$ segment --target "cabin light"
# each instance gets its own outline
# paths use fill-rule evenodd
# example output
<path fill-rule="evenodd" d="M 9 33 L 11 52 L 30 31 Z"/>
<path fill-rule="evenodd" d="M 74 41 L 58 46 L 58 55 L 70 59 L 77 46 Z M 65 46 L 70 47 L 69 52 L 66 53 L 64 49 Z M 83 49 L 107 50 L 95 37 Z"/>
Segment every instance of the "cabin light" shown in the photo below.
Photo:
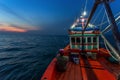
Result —
<path fill-rule="evenodd" d="M 81 22 L 85 22 L 85 21 L 84 17 L 82 20 L 81 18 Z"/>
<path fill-rule="evenodd" d="M 80 16 L 80 18 L 83 18 L 83 16 Z"/>
<path fill-rule="evenodd" d="M 75 22 L 71 27 L 72 28 L 73 28 L 77 25 L 79 24 Z"/>
<path fill-rule="evenodd" d="M 84 16 L 86 16 L 87 12 L 85 11 L 81 14 Z"/>
<path fill-rule="evenodd" d="M 92 28 L 94 27 L 94 25 L 89 23 L 88 26 Z"/>
<path fill-rule="evenodd" d="M 71 27 L 72 28 L 76 27 L 75 26 L 74 23 Z"/>

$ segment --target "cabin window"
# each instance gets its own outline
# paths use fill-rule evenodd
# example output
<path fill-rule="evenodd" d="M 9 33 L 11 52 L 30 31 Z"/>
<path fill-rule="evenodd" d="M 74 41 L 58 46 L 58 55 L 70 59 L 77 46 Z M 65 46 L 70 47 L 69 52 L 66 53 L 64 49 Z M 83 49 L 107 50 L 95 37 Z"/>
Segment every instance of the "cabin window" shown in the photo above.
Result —
<path fill-rule="evenodd" d="M 88 43 L 91 43 L 91 37 L 88 37 Z"/>
<path fill-rule="evenodd" d="M 97 37 L 93 37 L 93 42 L 97 42 Z"/>
<path fill-rule="evenodd" d="M 77 44 L 80 44 L 80 38 L 78 36 L 76 39 Z"/>
<path fill-rule="evenodd" d="M 83 39 L 83 43 L 85 43 L 86 42 L 86 38 L 84 37 Z"/>
<path fill-rule="evenodd" d="M 75 43 L 75 38 L 73 36 L 71 39 L 72 44 L 73 43 Z"/>

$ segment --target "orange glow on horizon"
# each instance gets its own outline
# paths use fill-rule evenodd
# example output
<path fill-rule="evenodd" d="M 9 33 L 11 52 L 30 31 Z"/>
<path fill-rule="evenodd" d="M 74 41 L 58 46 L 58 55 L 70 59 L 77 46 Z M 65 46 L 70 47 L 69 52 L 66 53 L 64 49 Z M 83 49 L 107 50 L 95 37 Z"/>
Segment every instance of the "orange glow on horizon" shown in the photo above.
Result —
<path fill-rule="evenodd" d="M 25 29 L 15 27 L 7 25 L 0 25 L 0 31 L 4 31 L 13 32 L 27 32 L 27 30 Z"/>

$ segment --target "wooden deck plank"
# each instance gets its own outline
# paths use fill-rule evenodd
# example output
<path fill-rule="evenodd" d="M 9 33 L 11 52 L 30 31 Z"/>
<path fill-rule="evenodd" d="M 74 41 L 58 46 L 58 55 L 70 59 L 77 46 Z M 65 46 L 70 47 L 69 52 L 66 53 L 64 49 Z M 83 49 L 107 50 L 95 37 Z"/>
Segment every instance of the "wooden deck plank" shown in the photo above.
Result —
<path fill-rule="evenodd" d="M 120 65 L 113 63 L 108 62 L 104 57 L 102 57 L 98 59 L 102 66 L 103 65 L 105 68 L 106 69 L 114 75 L 115 75 L 115 76 L 117 79 L 120 74 Z"/>
<path fill-rule="evenodd" d="M 81 58 L 82 69 L 83 79 L 84 80 L 107 80 L 109 77 L 109 80 L 115 80 L 115 78 L 112 74 L 102 67 L 102 65 L 97 61 L 92 61 L 87 59 L 83 59 Z M 98 66 L 95 66 L 96 65 Z M 86 66 L 87 66 L 87 67 L 86 68 Z"/>
<path fill-rule="evenodd" d="M 75 80 L 82 80 L 82 76 L 80 64 L 75 64 Z"/>
<path fill-rule="evenodd" d="M 70 61 L 69 64 L 64 77 L 63 80 L 69 80 L 69 74 L 71 70 L 72 63 Z"/>
<path fill-rule="evenodd" d="M 63 71 L 63 73 L 59 74 L 59 76 L 57 80 L 63 80 L 64 76 L 65 71 L 64 73 Z"/>
<path fill-rule="evenodd" d="M 70 78 L 67 80 L 74 80 L 74 75 L 75 77 L 74 71 L 74 67 L 75 69 L 74 63 L 70 63 L 72 64 L 71 69 L 71 70 L 68 77 Z"/>
<path fill-rule="evenodd" d="M 82 80 L 82 76 L 80 64 L 76 64 L 72 62 L 69 62 L 69 63 L 68 67 L 66 71 L 61 73 L 59 72 L 57 72 L 56 76 L 56 80 Z"/>
<path fill-rule="evenodd" d="M 56 71 L 55 79 L 53 80 L 109 80 L 107 79 L 112 80 L 116 80 L 114 76 L 115 75 L 113 75 L 104 68 L 101 63 L 98 62 L 100 61 L 95 60 L 97 61 L 89 59 L 80 58 L 80 64 L 76 64 L 72 62 L 68 62 L 68 66 L 66 71 L 64 72 L 58 72 Z"/>

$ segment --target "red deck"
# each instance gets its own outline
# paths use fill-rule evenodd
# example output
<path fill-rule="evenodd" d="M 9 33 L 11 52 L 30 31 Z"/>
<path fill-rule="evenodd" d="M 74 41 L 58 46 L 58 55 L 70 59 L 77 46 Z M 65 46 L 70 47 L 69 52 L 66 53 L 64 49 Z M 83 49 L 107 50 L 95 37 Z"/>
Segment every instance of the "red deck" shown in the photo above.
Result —
<path fill-rule="evenodd" d="M 113 65 L 108 62 L 103 58 L 100 58 L 96 60 L 89 59 L 85 59 L 81 57 L 80 56 L 80 60 L 79 64 L 76 64 L 72 62 L 68 62 L 67 70 L 64 72 L 57 72 L 55 68 L 56 58 L 53 59 L 53 60 L 48 67 L 42 77 L 41 80 L 116 80 L 116 74 L 119 74 L 120 70 L 120 65 Z M 112 67 L 113 72 L 109 69 L 112 69 L 109 67 Z M 66 47 L 65 49 L 67 49 Z M 102 55 L 101 53 L 100 55 Z"/>
<path fill-rule="evenodd" d="M 115 76 L 102 66 L 98 61 L 95 61 L 95 60 L 88 60 L 88 59 L 86 60 L 86 59 L 82 59 L 82 58 L 80 59 L 80 64 L 74 64 L 73 62 L 70 62 L 68 64 L 67 70 L 65 72 L 58 72 L 53 70 L 54 68 L 51 66 L 52 69 L 49 69 L 49 73 L 47 74 L 45 73 L 41 80 L 44 80 L 43 78 L 45 78 L 46 76 L 47 80 L 117 80 L 115 79 Z M 54 66 L 54 64 L 50 64 Z M 51 73 L 52 71 L 53 70 L 53 73 Z M 50 75 L 50 73 L 52 74 Z M 53 62 L 56 63 L 53 61 Z"/>
<path fill-rule="evenodd" d="M 81 59 L 80 64 L 75 64 L 71 62 L 69 62 L 68 67 L 66 71 L 61 73 L 59 72 L 56 73 L 56 76 L 54 76 L 54 80 L 115 80 L 115 77 L 101 66 L 102 65 L 97 62 L 98 61 L 89 60 L 85 60 L 85 63 L 83 59 Z"/>

